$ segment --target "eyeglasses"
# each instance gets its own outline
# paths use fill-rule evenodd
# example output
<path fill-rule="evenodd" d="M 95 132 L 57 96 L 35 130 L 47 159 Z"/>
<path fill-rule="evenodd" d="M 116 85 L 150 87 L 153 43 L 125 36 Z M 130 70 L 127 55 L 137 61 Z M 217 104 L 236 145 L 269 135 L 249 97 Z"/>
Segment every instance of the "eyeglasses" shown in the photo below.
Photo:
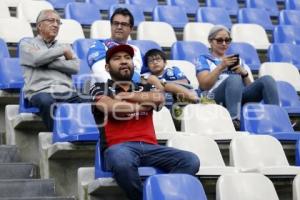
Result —
<path fill-rule="evenodd" d="M 156 58 L 148 59 L 148 64 L 153 64 L 154 62 L 158 62 L 162 61 L 162 58 L 160 57 L 154 57 Z"/>
<path fill-rule="evenodd" d="M 224 38 L 226 39 L 220 38 L 214 38 L 213 41 L 214 39 L 217 43 L 218 44 L 223 44 L 225 41 L 226 44 L 230 44 L 232 40 L 231 38 Z"/>
<path fill-rule="evenodd" d="M 51 23 L 52 24 L 56 22 L 59 26 L 60 25 L 63 23 L 59 20 L 61 19 L 50 18 L 49 19 L 45 19 L 40 21 L 41 22 L 45 21 Z"/>
<path fill-rule="evenodd" d="M 121 26 L 122 27 L 131 27 L 131 24 L 127 23 L 128 22 L 123 22 L 113 21 L 112 24 L 112 26 L 117 27 Z"/>

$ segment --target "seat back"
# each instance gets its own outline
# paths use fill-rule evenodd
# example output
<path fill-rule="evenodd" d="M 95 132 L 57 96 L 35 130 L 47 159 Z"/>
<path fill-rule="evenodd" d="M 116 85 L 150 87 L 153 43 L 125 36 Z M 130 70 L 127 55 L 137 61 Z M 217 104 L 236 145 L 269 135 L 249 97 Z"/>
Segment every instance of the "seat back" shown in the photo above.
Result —
<path fill-rule="evenodd" d="M 146 52 L 152 49 L 157 49 L 161 50 L 161 47 L 155 42 L 151 40 L 129 40 L 128 43 L 134 45 L 138 47 L 142 55 L 143 56 L 144 56 Z"/>
<path fill-rule="evenodd" d="M 60 43 L 72 44 L 75 40 L 79 39 L 83 39 L 85 38 L 82 27 L 81 27 L 80 23 L 74 20 L 70 19 L 61 19 L 62 23 L 62 24 L 60 27 L 59 32 L 56 38 Z"/>
<path fill-rule="evenodd" d="M 1 79 L 0 80 L 0 89 L 3 90 L 18 89 L 18 90 L 23 87 L 24 83 L 23 75 L 22 73 L 22 69 L 19 62 L 19 58 L 4 58 L 0 59 L 0 75 Z"/>
<path fill-rule="evenodd" d="M 53 138 L 53 143 L 58 142 L 71 142 L 92 141 L 97 141 L 99 137 L 99 131 L 91 111 L 91 104 L 87 103 L 76 103 L 72 104 L 68 103 L 61 103 L 63 104 L 58 104 L 56 110 L 54 119 Z"/>
<path fill-rule="evenodd" d="M 122 8 L 126 8 L 131 12 L 134 17 L 134 26 L 136 27 L 138 26 L 140 22 L 145 21 L 145 17 L 143 11 L 138 5 L 124 4 L 115 4 L 110 7 L 109 14 L 110 18 L 112 17 L 113 13 L 116 9 L 121 7 Z"/>
<path fill-rule="evenodd" d="M 197 8 L 200 6 L 198 0 L 167 0 L 167 4 L 173 6 L 178 6 L 184 8 L 185 12 L 188 14 L 196 14 Z"/>
<path fill-rule="evenodd" d="M 128 4 L 136 5 L 140 7 L 143 11 L 143 12 L 152 13 L 154 8 L 154 7 L 158 5 L 158 1 L 156 0 L 146 0 L 148 1 L 142 0 L 125 0 L 125 3 Z"/>
<path fill-rule="evenodd" d="M 206 3 L 207 7 L 217 7 L 224 8 L 228 11 L 230 15 L 234 15 L 236 16 L 239 9 L 239 5 L 237 0 L 206 0 Z"/>
<path fill-rule="evenodd" d="M 149 177 L 146 181 L 144 185 L 143 194 L 143 200 L 156 200 L 160 199 L 169 200 L 181 199 L 190 200 L 206 200 L 207 198 L 205 192 L 201 183 L 198 179 L 190 175 L 184 174 L 159 174 L 161 175 L 156 175 Z"/>
<path fill-rule="evenodd" d="M 223 107 L 219 105 L 215 104 L 202 105 L 200 104 L 190 104 L 184 107 L 181 122 L 181 127 L 182 131 L 195 133 L 200 134 L 210 134 L 210 135 L 226 133 L 235 133 L 235 129 L 232 122 L 229 112 Z M 216 123 L 218 124 L 216 127 Z"/>
<path fill-rule="evenodd" d="M 249 8 L 255 8 L 262 9 L 266 10 L 269 14 L 271 16 L 277 17 L 279 15 L 279 11 L 276 0 L 263 0 L 265 1 L 257 0 L 246 0 L 246 7 Z"/>
<path fill-rule="evenodd" d="M 230 144 L 230 165 L 234 166 L 241 169 L 259 169 L 265 167 L 284 167 L 289 166 L 288 162 L 283 149 L 279 141 L 274 137 L 267 135 L 250 135 L 246 136 L 237 137 L 233 138 Z"/>
<path fill-rule="evenodd" d="M 300 45 L 300 27 L 291 25 L 280 25 L 276 26 L 273 33 L 274 43 L 287 43 Z"/>
<path fill-rule="evenodd" d="M 171 47 L 172 44 L 177 41 L 177 39 L 174 31 L 172 27 L 172 26 L 165 22 L 151 21 L 145 21 L 140 23 L 137 29 L 137 39 L 140 40 L 152 40 L 160 45 L 160 46 L 165 47 Z M 158 31 L 152 31 L 154 30 L 160 30 Z"/>
<path fill-rule="evenodd" d="M 200 42 L 204 44 L 208 47 L 210 47 L 210 45 L 208 41 L 208 35 L 210 30 L 214 25 L 210 23 L 191 22 L 190 22 L 185 25 L 183 33 L 183 40 L 186 41 L 196 41 Z"/>
<path fill-rule="evenodd" d="M 45 9 L 49 9 L 53 10 L 54 9 L 52 5 L 52 4 L 46 1 L 36 1 L 28 0 L 30 1 L 25 0 L 20 2 L 17 7 L 17 18 L 24 20 L 30 23 L 36 23 L 37 18 L 40 12 L 41 11 Z"/>
<path fill-rule="evenodd" d="M 172 133 L 176 132 L 176 130 L 170 111 L 165 107 L 164 107 L 159 111 L 154 111 L 153 114 L 153 120 L 154 128 L 156 132 L 168 132 Z"/>
<path fill-rule="evenodd" d="M 120 2 L 117 0 L 100 0 L 102 1 L 96 0 L 86 0 L 86 3 L 90 3 L 91 4 L 99 10 L 103 10 L 108 11 L 112 5 L 117 4 Z"/>
<path fill-rule="evenodd" d="M 30 103 L 26 97 L 25 99 L 25 95 L 23 89 L 21 89 L 19 99 L 19 113 L 37 113 L 39 112 L 39 108 L 35 107 L 33 107 Z"/>
<path fill-rule="evenodd" d="M 91 25 L 94 21 L 99 20 L 101 20 L 101 15 L 98 9 L 92 4 L 76 2 L 70 2 L 72 3 L 68 3 L 65 8 L 65 19 L 71 19 L 75 20 L 81 24 L 82 25 Z M 88 16 L 87 14 L 88 12 Z"/>
<path fill-rule="evenodd" d="M 279 19 L 279 24 L 282 25 L 289 25 L 300 26 L 300 10 L 282 10 L 281 12 L 280 10 Z"/>
<path fill-rule="evenodd" d="M 111 37 L 111 28 L 110 21 L 108 20 L 97 20 L 92 23 L 90 33 L 90 38 L 93 39 L 106 39 Z"/>
<path fill-rule="evenodd" d="M 216 142 L 211 138 L 204 136 L 188 134 L 183 134 L 179 133 L 181 134 L 177 134 L 167 141 L 167 146 L 172 147 L 183 150 L 192 152 L 197 155 L 201 162 L 201 167 L 225 167 L 225 164 L 218 146 Z"/>
<path fill-rule="evenodd" d="M 78 58 L 86 60 L 87 59 L 87 55 L 88 51 L 91 46 L 96 40 L 94 39 L 78 39 L 74 41 L 72 45 L 74 52 L 77 54 Z"/>
<path fill-rule="evenodd" d="M 216 200 L 241 200 L 239 199 L 248 200 L 262 200 L 266 199 L 271 200 L 279 200 L 277 193 L 273 184 L 267 177 L 261 174 L 255 173 L 236 173 L 232 174 L 221 175 L 218 179 L 216 187 Z"/>
<path fill-rule="evenodd" d="M 288 9 L 293 10 L 300 10 L 300 2 L 297 0 L 285 0 L 285 9 L 290 10 Z"/>
<path fill-rule="evenodd" d="M 250 44 L 253 46 L 257 49 L 260 49 L 267 50 L 270 44 L 267 34 L 263 27 L 257 24 L 235 24 L 232 26 L 231 33 L 231 37 L 232 35 L 233 42 L 245 42 Z"/>
<path fill-rule="evenodd" d="M 277 84 L 277 88 L 279 97 L 279 102 L 281 107 L 294 107 L 299 106 L 300 108 L 300 103 L 299 98 L 297 92 L 293 86 L 289 83 L 284 81 L 277 81 L 276 84 Z"/>
<path fill-rule="evenodd" d="M 219 24 L 223 25 L 229 29 L 232 27 L 232 23 L 228 12 L 225 8 L 215 7 L 202 7 L 197 10 L 196 21 L 199 22 L 206 23 Z"/>
<path fill-rule="evenodd" d="M 208 48 L 202 43 L 197 41 L 178 41 L 174 43 L 171 48 L 171 58 L 174 60 L 185 60 L 194 63 L 196 62 L 196 58 L 203 54 L 208 54 L 209 52 Z"/>
<path fill-rule="evenodd" d="M 300 175 L 298 175 L 294 178 L 293 183 L 293 200 L 300 200 Z"/>
<path fill-rule="evenodd" d="M 261 26 L 266 30 L 272 31 L 274 29 L 274 25 L 273 25 L 269 14 L 266 10 L 257 8 L 243 8 L 239 10 L 238 15 L 238 23 L 255 24 L 257 24 Z"/>
<path fill-rule="evenodd" d="M 6 43 L 3 39 L 0 38 L 0 56 L 1 60 L 3 58 L 10 57 L 9 51 Z"/>
<path fill-rule="evenodd" d="M 8 5 L 6 4 L 7 3 L 2 1 L 0 5 L 0 18 L 7 18 L 11 17 L 10 14 Z"/>
<path fill-rule="evenodd" d="M 293 85 L 294 88 L 298 91 L 300 91 L 300 75 L 298 69 L 294 65 L 290 63 L 278 62 L 266 62 L 262 64 L 259 70 L 259 77 L 261 77 L 265 75 L 269 75 L 273 77 L 276 81 L 284 81 L 288 82 Z"/>
<path fill-rule="evenodd" d="M 75 0 L 48 0 L 46 1 L 50 2 L 55 9 L 64 9 L 68 3 L 73 2 L 75 2 Z"/>

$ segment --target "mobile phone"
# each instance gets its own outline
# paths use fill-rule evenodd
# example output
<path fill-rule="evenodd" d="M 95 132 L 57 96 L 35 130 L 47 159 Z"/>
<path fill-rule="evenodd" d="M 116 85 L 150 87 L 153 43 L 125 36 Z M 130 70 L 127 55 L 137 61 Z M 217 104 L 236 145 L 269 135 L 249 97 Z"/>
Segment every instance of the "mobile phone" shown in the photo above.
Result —
<path fill-rule="evenodd" d="M 228 70 L 232 70 L 232 68 L 238 65 L 239 65 L 239 54 L 234 54 L 227 57 L 236 57 L 237 58 L 236 62 L 229 66 L 228 65 Z"/>

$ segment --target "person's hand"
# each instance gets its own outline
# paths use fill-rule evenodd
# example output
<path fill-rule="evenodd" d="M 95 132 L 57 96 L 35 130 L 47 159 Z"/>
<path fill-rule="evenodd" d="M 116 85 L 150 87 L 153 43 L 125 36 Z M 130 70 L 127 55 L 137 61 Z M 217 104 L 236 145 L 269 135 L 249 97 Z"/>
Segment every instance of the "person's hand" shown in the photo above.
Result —
<path fill-rule="evenodd" d="M 222 70 L 223 70 L 237 62 L 239 58 L 234 56 L 229 56 L 222 58 L 222 61 L 220 65 L 221 65 Z"/>
<path fill-rule="evenodd" d="M 64 56 L 66 60 L 72 60 L 74 57 L 72 51 L 68 48 L 64 48 Z"/>
<path fill-rule="evenodd" d="M 246 69 L 245 69 L 239 65 L 233 67 L 232 66 L 231 71 L 233 71 L 238 74 L 242 75 L 246 75 L 248 73 Z"/>

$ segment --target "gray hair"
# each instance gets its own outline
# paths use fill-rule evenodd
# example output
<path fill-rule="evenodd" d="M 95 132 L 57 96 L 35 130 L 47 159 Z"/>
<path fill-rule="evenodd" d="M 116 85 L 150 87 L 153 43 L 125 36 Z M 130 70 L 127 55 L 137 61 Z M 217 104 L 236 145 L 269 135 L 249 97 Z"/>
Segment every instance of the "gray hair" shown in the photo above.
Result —
<path fill-rule="evenodd" d="M 216 26 L 212 27 L 208 35 L 208 39 L 209 41 L 213 39 L 217 34 L 219 32 L 223 30 L 225 30 L 230 36 L 230 32 L 228 28 L 222 25 L 214 25 Z"/>
<path fill-rule="evenodd" d="M 38 25 L 41 21 L 45 20 L 49 12 L 50 13 L 54 13 L 58 15 L 59 17 L 59 13 L 57 11 L 50 9 L 43 9 L 45 10 L 41 10 L 37 17 L 36 22 L 37 32 L 39 35 L 39 30 Z"/>

